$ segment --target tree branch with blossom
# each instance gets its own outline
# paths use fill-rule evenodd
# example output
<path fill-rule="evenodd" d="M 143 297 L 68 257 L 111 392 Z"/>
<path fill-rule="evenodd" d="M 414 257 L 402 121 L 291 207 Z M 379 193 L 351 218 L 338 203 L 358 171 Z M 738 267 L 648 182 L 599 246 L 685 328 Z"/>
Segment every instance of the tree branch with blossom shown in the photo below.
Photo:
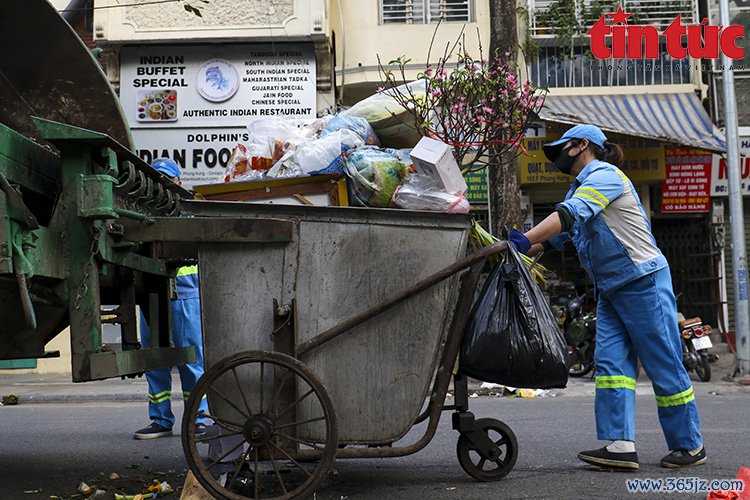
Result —
<path fill-rule="evenodd" d="M 417 79 L 424 81 L 425 93 L 416 92 L 409 86 L 403 86 L 400 82 L 407 82 L 406 69 L 409 59 L 401 57 L 383 65 L 378 57 L 379 69 L 383 78 L 383 85 L 378 91 L 390 95 L 412 116 L 415 127 L 421 135 L 437 139 L 452 146 L 457 161 L 464 173 L 490 166 L 496 166 L 522 153 L 521 142 L 525 131 L 541 110 L 547 92 L 527 80 L 522 83 L 518 64 L 507 54 L 496 54 L 487 61 L 481 56 L 481 44 L 479 58 L 475 60 L 464 48 L 463 32 L 455 44 L 448 44 L 439 60 L 433 65 L 428 61 L 424 70 L 417 75 Z"/>

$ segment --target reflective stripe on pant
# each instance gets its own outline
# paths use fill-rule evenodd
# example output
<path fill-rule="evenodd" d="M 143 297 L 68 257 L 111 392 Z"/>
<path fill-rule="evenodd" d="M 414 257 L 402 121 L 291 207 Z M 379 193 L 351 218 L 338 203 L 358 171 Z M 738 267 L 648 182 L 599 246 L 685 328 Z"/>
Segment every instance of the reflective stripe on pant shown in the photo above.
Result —
<path fill-rule="evenodd" d="M 596 398 L 595 407 L 598 438 L 602 440 L 635 440 L 635 387 L 636 361 L 638 357 L 653 384 L 661 426 L 670 450 L 698 448 L 702 444 L 699 417 L 689 376 L 682 363 L 682 348 L 677 321 L 676 303 L 672 289 L 669 269 L 665 268 L 636 280 L 599 299 L 597 307 L 596 363 Z"/>
<path fill-rule="evenodd" d="M 172 301 L 173 342 L 176 347 L 196 346 L 196 361 L 190 364 L 178 366 L 183 395 L 186 402 L 196 382 L 204 372 L 203 361 L 203 349 L 200 314 L 200 298 Z M 163 427 L 172 428 L 175 421 L 171 408 L 170 397 L 171 399 L 172 371 L 171 367 L 145 371 L 148 384 L 149 402 L 149 416 L 152 421 Z M 141 344 L 143 348 L 148 348 L 150 344 L 151 331 L 141 314 Z M 198 411 L 209 412 L 205 396 Z M 198 422 L 206 420 L 199 417 Z"/>

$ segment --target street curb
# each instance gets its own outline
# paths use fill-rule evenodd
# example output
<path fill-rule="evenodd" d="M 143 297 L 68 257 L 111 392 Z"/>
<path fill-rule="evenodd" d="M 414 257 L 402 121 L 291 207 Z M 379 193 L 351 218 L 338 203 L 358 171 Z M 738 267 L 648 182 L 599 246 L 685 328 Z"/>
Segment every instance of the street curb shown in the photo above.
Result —
<path fill-rule="evenodd" d="M 24 395 L 18 396 L 19 400 L 18 404 L 34 404 L 57 403 L 76 403 L 99 402 L 107 401 L 108 402 L 142 402 L 147 403 L 148 399 L 146 395 L 126 394 L 97 394 L 93 395 Z"/>

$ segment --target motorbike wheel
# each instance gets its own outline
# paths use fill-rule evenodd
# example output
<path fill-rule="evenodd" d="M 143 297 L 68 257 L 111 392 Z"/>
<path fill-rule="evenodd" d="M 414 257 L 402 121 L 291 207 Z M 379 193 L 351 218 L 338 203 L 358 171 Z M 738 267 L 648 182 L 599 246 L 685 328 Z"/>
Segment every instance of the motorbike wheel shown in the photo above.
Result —
<path fill-rule="evenodd" d="M 593 359 L 588 359 L 588 352 L 589 348 L 588 347 L 583 350 L 574 349 L 569 354 L 569 375 L 573 377 L 582 377 L 588 374 L 594 368 L 593 355 L 590 357 Z"/>
<path fill-rule="evenodd" d="M 709 356 L 700 356 L 700 362 L 696 365 L 695 370 L 698 377 L 701 381 L 706 382 L 710 381 L 711 377 L 711 369 L 709 360 Z"/>

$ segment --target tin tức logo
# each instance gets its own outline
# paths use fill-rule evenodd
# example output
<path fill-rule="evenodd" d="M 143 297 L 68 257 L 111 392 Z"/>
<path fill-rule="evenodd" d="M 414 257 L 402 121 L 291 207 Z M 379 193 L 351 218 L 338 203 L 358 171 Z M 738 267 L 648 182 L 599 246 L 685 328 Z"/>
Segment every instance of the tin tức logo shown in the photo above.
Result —
<path fill-rule="evenodd" d="M 599 59 L 615 58 L 620 59 L 658 59 L 660 50 L 660 36 L 664 36 L 667 54 L 674 59 L 683 59 L 688 56 L 695 59 L 718 59 L 723 52 L 728 58 L 735 60 L 744 58 L 745 48 L 738 45 L 738 40 L 745 36 L 744 27 L 740 25 L 718 26 L 709 24 L 706 18 L 700 24 L 690 25 L 683 24 L 680 14 L 661 33 L 656 27 L 648 25 L 628 25 L 628 18 L 633 14 L 625 13 L 620 6 L 616 13 L 603 15 L 585 34 L 590 37 L 590 46 L 593 56 Z M 605 21 L 608 16 L 612 19 L 610 25 Z M 611 45 L 607 46 L 607 40 L 611 36 Z"/>

